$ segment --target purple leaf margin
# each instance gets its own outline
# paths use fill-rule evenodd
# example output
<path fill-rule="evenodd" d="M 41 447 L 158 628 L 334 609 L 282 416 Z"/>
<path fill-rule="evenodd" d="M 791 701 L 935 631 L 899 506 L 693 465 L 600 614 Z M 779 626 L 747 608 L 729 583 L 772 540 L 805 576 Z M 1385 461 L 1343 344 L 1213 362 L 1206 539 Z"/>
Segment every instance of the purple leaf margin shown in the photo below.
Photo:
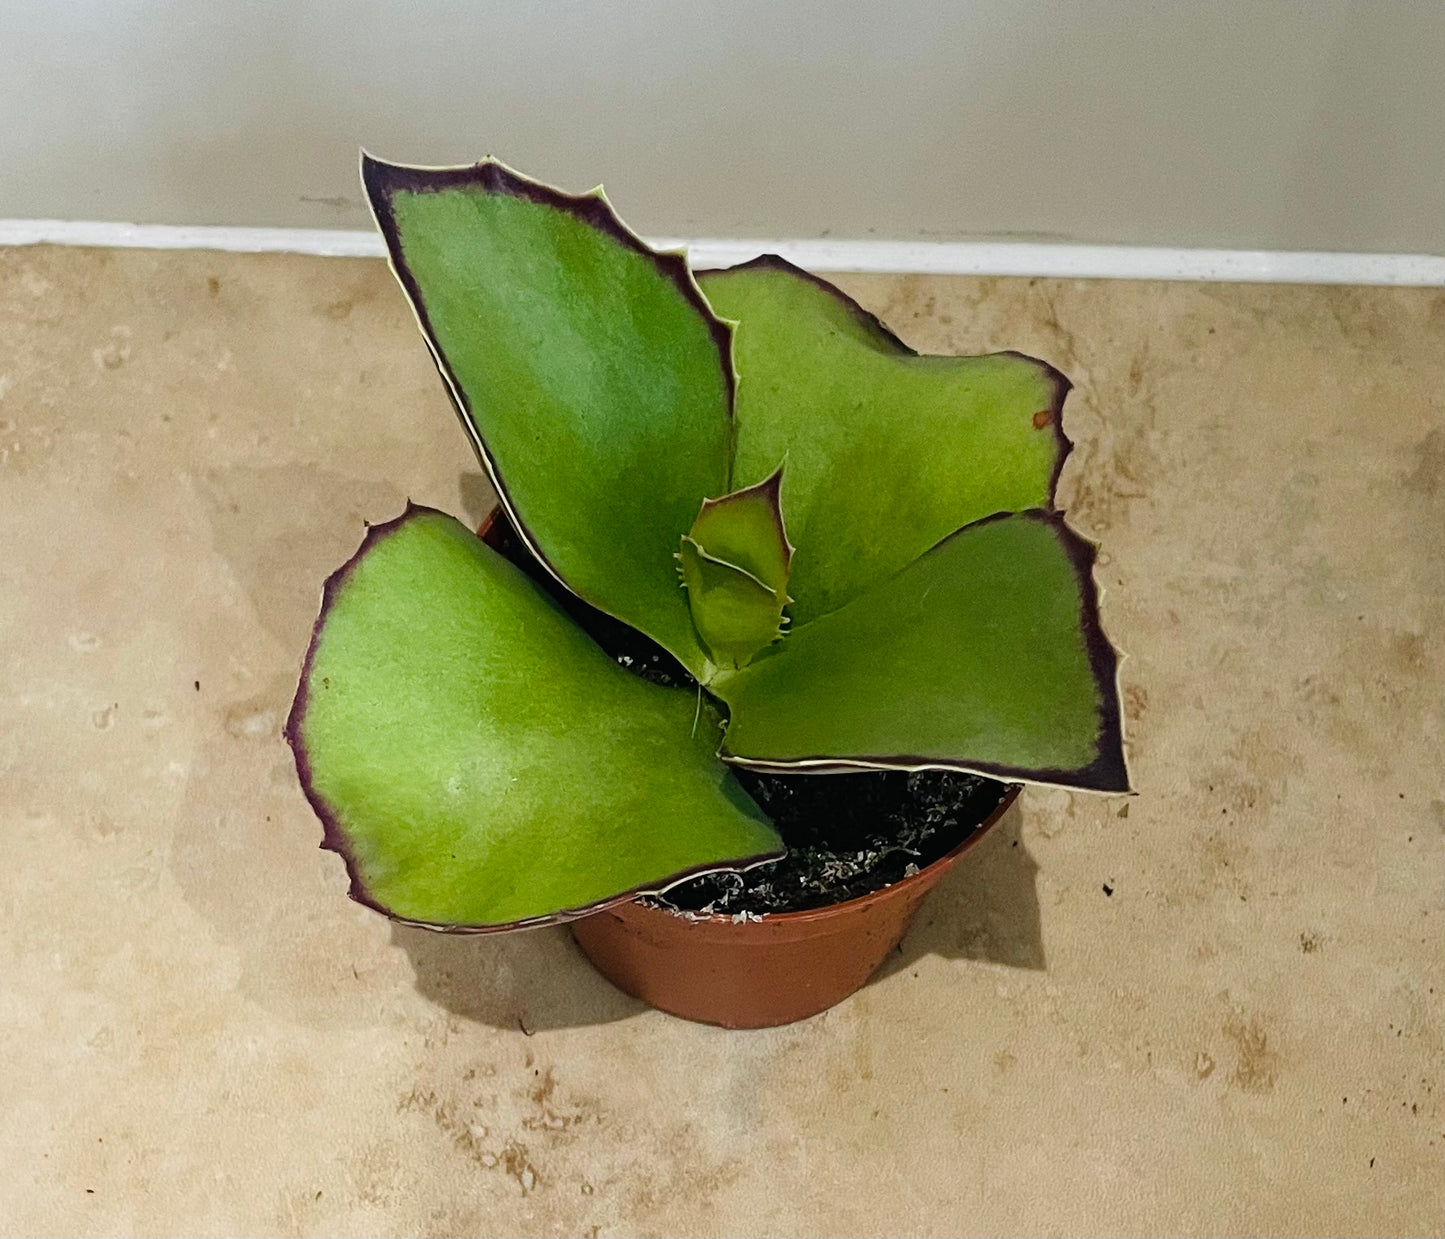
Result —
<path fill-rule="evenodd" d="M 548 915 L 495 924 L 460 924 L 423 921 L 401 916 L 379 901 L 368 888 L 338 812 L 317 789 L 311 759 L 302 734 L 309 700 L 311 677 L 319 643 L 330 611 L 355 569 L 368 554 L 410 520 L 426 515 L 446 515 L 438 510 L 409 502 L 399 516 L 377 525 L 368 524 L 363 540 L 353 555 L 324 581 L 321 604 L 304 658 L 298 686 L 283 732 L 294 757 L 299 781 L 306 799 L 324 828 L 320 847 L 340 855 L 349 879 L 348 897 L 398 923 L 447 934 L 497 933 L 574 921 L 647 894 L 661 894 L 674 885 L 708 873 L 742 871 L 780 859 L 782 852 L 762 854 L 723 864 L 701 865 L 587 905 L 560 910 Z M 499 554 L 480 538 L 488 554 Z M 549 603 L 559 605 L 544 593 Z"/>

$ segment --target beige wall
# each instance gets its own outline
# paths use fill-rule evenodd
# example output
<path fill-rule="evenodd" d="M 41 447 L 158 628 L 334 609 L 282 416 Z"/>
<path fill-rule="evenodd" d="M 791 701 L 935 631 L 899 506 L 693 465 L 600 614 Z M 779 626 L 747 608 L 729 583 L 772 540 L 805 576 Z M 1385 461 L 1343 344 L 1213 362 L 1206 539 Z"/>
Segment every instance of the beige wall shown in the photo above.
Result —
<path fill-rule="evenodd" d="M 0 0 L 0 217 L 365 227 L 353 166 L 356 145 L 415 162 L 461 162 L 491 152 L 538 176 L 582 189 L 602 179 L 631 223 L 652 235 L 938 239 L 990 237 L 1201 246 L 1445 253 L 1445 5 L 1324 0 L 1316 3 L 1027 0 L 992 2 L 733 0 L 728 5 L 637 0 L 389 0 L 307 0 L 270 4 L 198 0 Z"/>

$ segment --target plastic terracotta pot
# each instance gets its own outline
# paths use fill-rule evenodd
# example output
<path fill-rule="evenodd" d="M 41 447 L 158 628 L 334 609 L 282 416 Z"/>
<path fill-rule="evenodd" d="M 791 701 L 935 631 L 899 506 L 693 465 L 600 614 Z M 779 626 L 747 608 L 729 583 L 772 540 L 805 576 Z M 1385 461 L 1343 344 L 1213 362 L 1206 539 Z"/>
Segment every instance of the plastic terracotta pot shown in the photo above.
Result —
<path fill-rule="evenodd" d="M 597 969 L 619 988 L 657 1008 L 688 1019 L 736 1029 L 778 1026 L 818 1014 L 861 988 L 901 940 L 924 897 L 1009 809 L 1022 789 L 1012 784 L 987 820 L 960 845 L 913 876 L 859 898 L 809 911 L 771 914 L 741 922 L 719 915 L 689 917 L 634 901 L 593 915 L 571 925 L 575 940 Z"/>

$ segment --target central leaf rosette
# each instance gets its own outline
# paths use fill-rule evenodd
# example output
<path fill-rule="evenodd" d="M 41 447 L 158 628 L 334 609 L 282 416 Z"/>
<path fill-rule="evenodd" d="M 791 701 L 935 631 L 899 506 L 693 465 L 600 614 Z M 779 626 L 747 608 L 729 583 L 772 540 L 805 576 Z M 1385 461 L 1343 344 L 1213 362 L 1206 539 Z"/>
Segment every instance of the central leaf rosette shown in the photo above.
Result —
<path fill-rule="evenodd" d="M 967 357 L 918 356 L 840 290 L 774 257 L 694 277 L 681 254 L 655 252 L 620 223 L 601 193 L 567 196 L 490 161 L 468 168 L 421 171 L 365 160 L 363 179 L 392 260 L 462 419 L 516 531 L 538 563 L 577 598 L 654 639 L 698 680 L 695 692 L 636 685 L 539 591 L 496 563 L 496 554 L 439 513 L 407 514 L 330 582 L 288 731 L 308 794 L 352 872 L 354 895 L 395 916 L 448 928 L 487 929 L 571 916 L 699 872 L 776 856 L 781 842 L 729 773 L 731 764 L 776 770 L 948 768 L 1094 790 L 1126 789 L 1114 651 L 1100 628 L 1093 547 L 1066 526 L 1054 488 L 1070 445 L 1060 426 L 1067 381 L 1047 364 L 1013 352 Z"/>

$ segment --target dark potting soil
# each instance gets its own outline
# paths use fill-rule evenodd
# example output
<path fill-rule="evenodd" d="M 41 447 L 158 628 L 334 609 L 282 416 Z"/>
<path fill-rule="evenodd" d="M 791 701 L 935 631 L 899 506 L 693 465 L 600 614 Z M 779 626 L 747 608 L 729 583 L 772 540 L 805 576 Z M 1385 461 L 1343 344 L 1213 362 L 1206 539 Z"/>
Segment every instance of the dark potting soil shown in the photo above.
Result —
<path fill-rule="evenodd" d="M 960 845 L 994 811 L 1007 789 L 1005 784 L 977 776 L 947 771 L 868 771 L 839 774 L 773 774 L 734 769 L 737 779 L 775 823 L 789 850 L 783 859 L 747 871 L 704 875 L 676 885 L 654 901 L 684 911 L 730 914 L 802 911 L 860 897 L 916 873 Z"/>
<path fill-rule="evenodd" d="M 1006 783 L 953 771 L 866 771 L 837 774 L 773 774 L 733 768 L 738 781 L 774 823 L 789 850 L 783 859 L 743 872 L 709 874 L 683 882 L 647 901 L 681 911 L 739 916 L 813 909 L 863 896 L 921 870 L 962 843 L 990 816 L 1008 789 Z M 567 613 L 619 664 L 652 683 L 698 691 L 695 679 L 670 654 L 640 632 L 581 601 L 552 579 L 524 546 L 501 512 L 484 535 L 486 541 L 550 592 Z"/>

